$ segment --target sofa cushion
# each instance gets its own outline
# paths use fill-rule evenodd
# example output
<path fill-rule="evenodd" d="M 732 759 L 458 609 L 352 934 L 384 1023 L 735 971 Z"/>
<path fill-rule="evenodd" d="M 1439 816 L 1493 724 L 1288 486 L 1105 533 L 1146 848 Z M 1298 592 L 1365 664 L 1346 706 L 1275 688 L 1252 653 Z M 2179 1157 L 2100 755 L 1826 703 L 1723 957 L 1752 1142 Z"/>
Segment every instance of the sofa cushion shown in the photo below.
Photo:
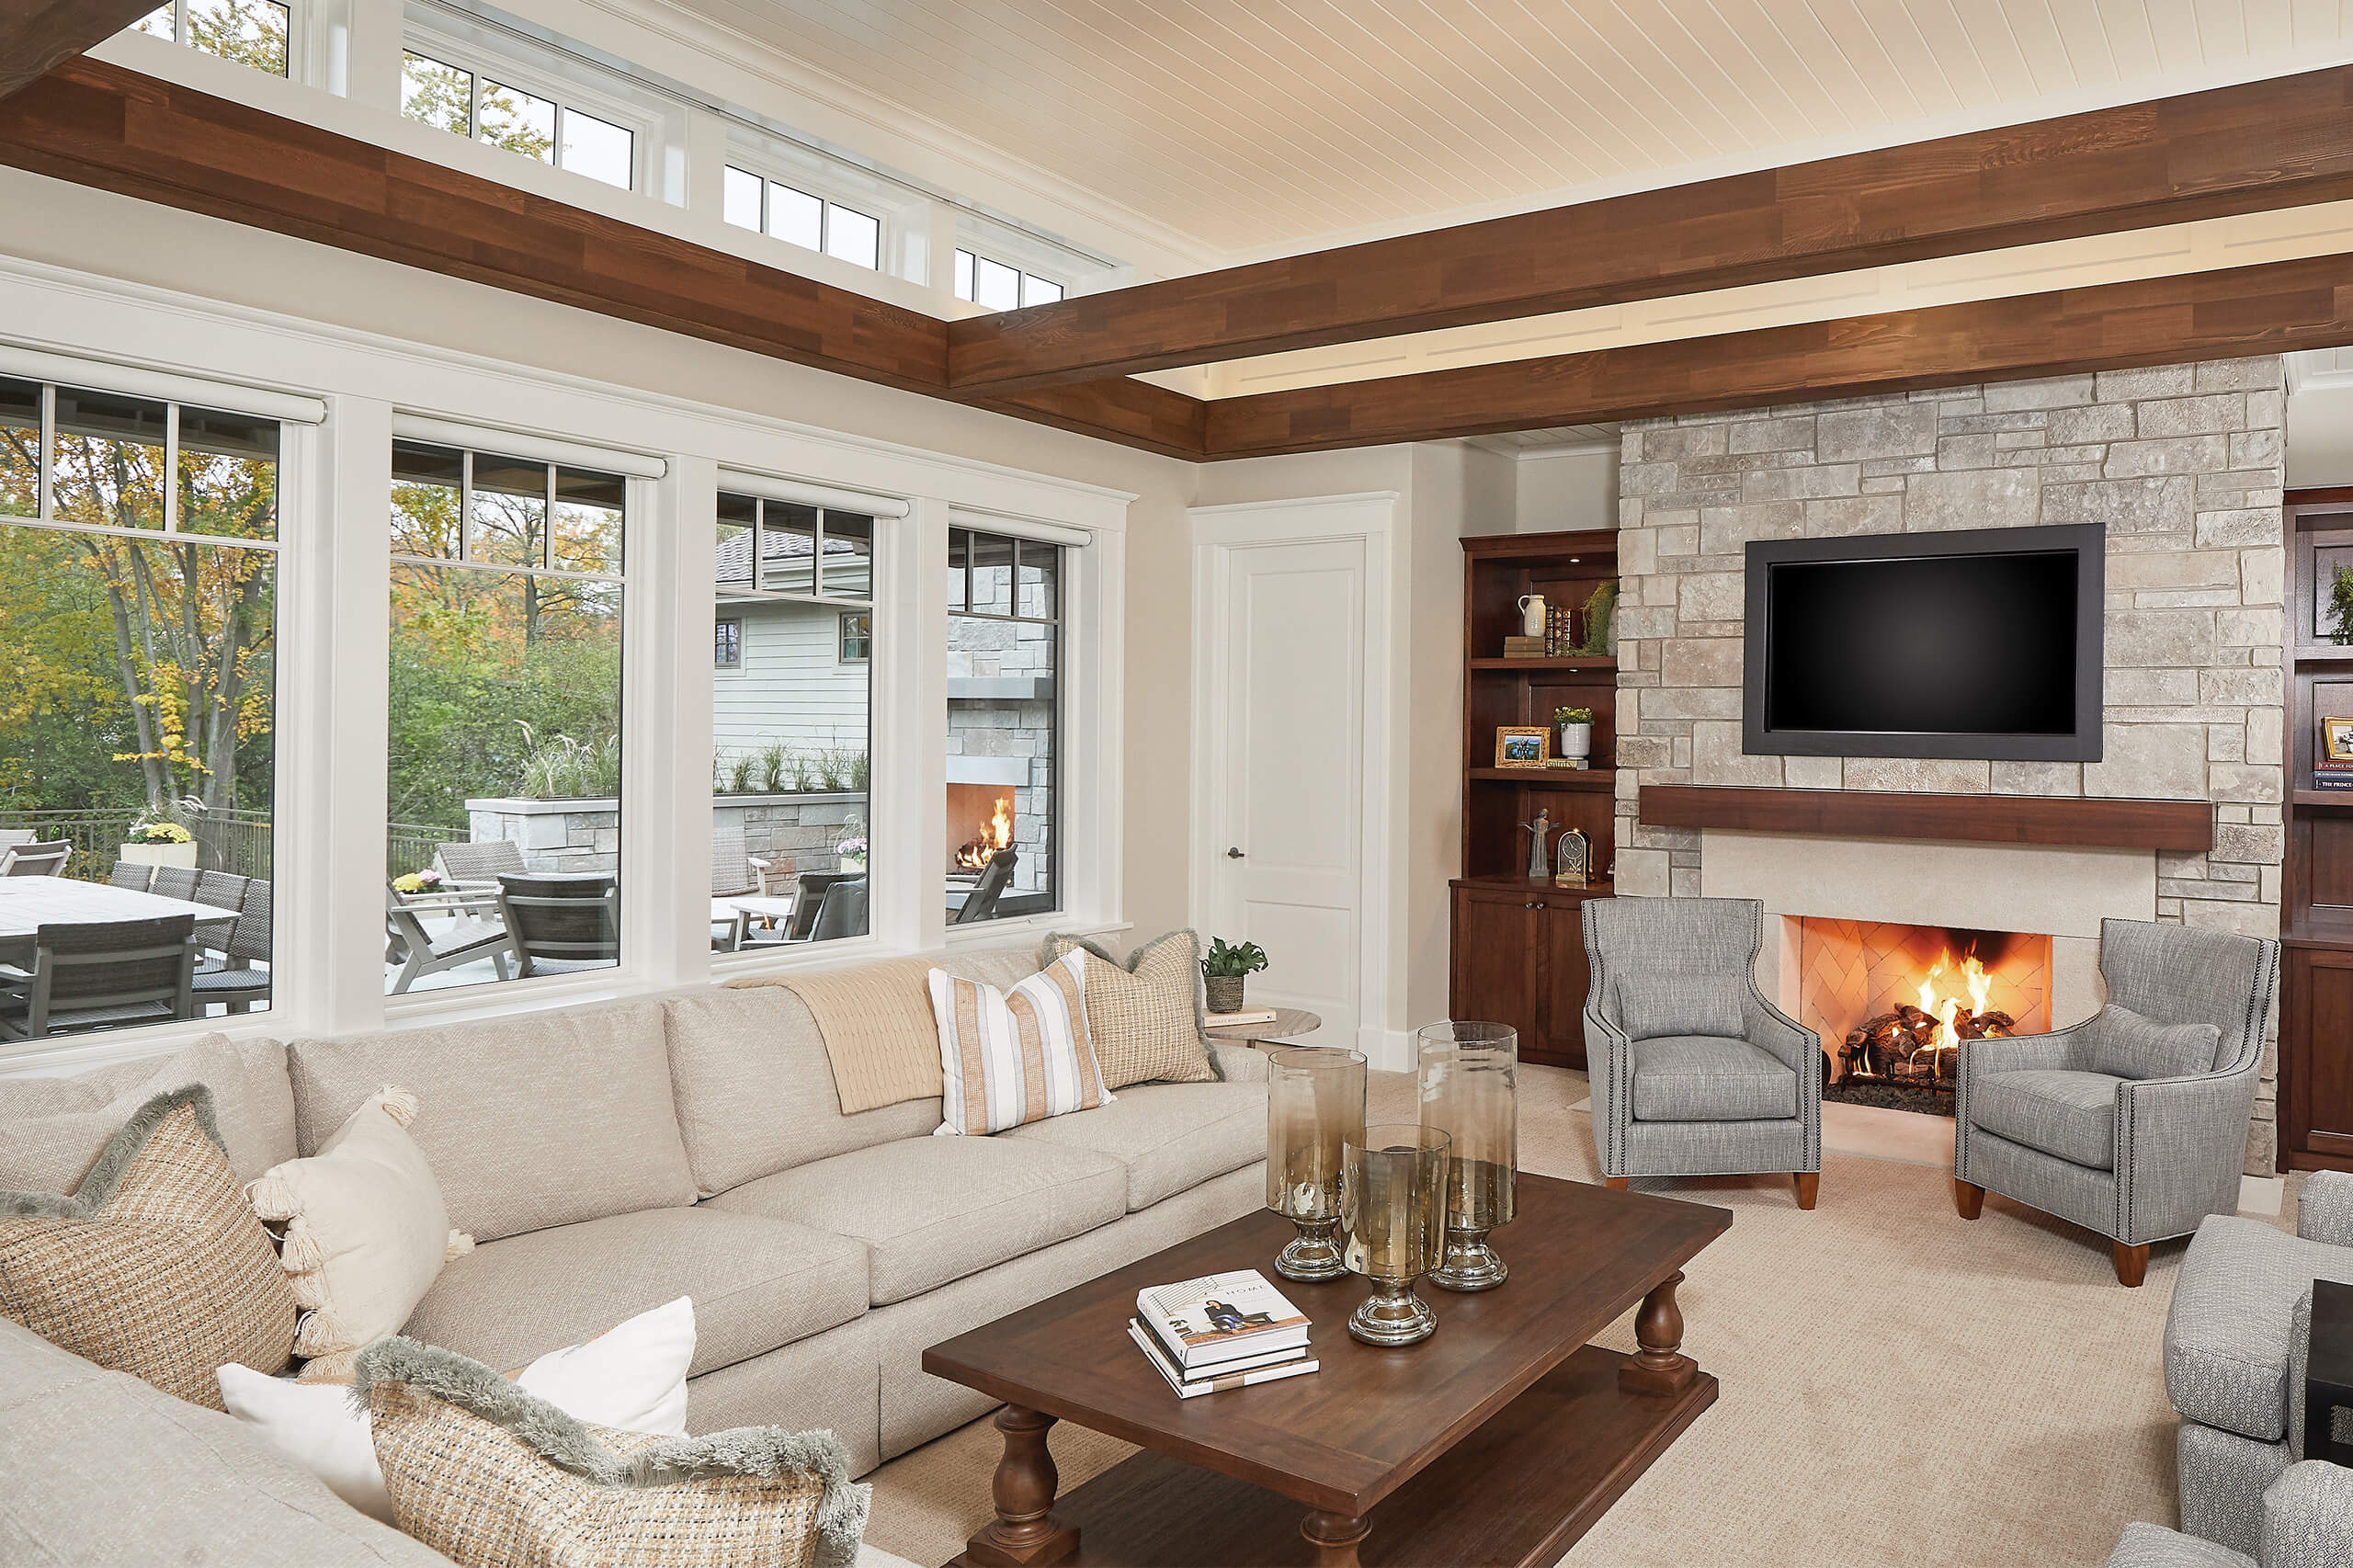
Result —
<path fill-rule="evenodd" d="M 1097 1151 L 1121 1162 L 1128 1168 L 1126 1210 L 1137 1211 L 1226 1172 L 1263 1160 L 1267 1146 L 1267 1094 L 1262 1083 L 1189 1083 L 1135 1085 L 1120 1091 L 1113 1104 L 1021 1127 L 1004 1136 Z"/>
<path fill-rule="evenodd" d="M 1122 960 L 1107 948 L 1077 934 L 1051 933 L 1038 953 L 1041 968 L 1079 950 L 1086 951 L 1086 1004 L 1088 1026 L 1108 1088 L 1114 1090 L 1142 1082 L 1185 1083 L 1212 1081 L 1221 1075 L 1205 1048 L 1206 1012 L 1199 938 L 1192 929 L 1179 929 L 1132 949 Z"/>
<path fill-rule="evenodd" d="M 67 1193 L 75 1191 L 108 1140 L 153 1096 L 193 1083 L 210 1088 L 215 1121 L 233 1170 L 240 1180 L 249 1181 L 295 1154 L 295 1115 L 283 1044 L 270 1039 L 233 1041 L 218 1033 L 207 1035 L 169 1057 L 129 1062 L 74 1076 L 0 1080 L 0 1189 Z"/>
<path fill-rule="evenodd" d="M 2216 1214 L 2201 1221 L 2180 1267 L 2163 1339 L 2167 1397 L 2181 1416 L 2259 1441 L 2279 1442 L 2286 1437 L 2292 1320 L 2297 1302 L 2316 1278 L 2353 1284 L 2353 1250 L 2300 1239 L 2258 1220 Z"/>
<path fill-rule="evenodd" d="M 106 1371 L 0 1317 L 0 1475 L 14 1478 L 0 1511 L 0 1560 L 16 1568 L 121 1568 L 130 1564 L 233 1564 L 239 1568 L 448 1568 L 448 1559 L 341 1503 L 317 1480 L 257 1441 L 232 1417 L 175 1398 L 128 1374 Z"/>
<path fill-rule="evenodd" d="M 1724 1121 L 1790 1118 L 1798 1115 L 1796 1073 L 1769 1052 L 1743 1040 L 1714 1036 L 1672 1035 L 1635 1040 L 1631 1048 L 1633 1062 L 1632 1108 L 1637 1121 Z"/>
<path fill-rule="evenodd" d="M 409 1318 L 403 1333 L 502 1369 L 518 1369 L 544 1353 L 592 1338 L 618 1323 L 683 1295 L 693 1301 L 697 1339 L 691 1376 L 729 1365 L 850 1321 L 865 1311 L 868 1290 L 866 1249 L 855 1242 L 774 1218 L 699 1207 L 641 1210 L 509 1237 L 451 1261 Z"/>
<path fill-rule="evenodd" d="M 1091 1150 L 1006 1137 L 925 1137 L 836 1155 L 760 1179 L 714 1199 L 706 1206 L 728 1212 L 773 1216 L 855 1239 L 868 1248 L 870 1300 L 879 1307 L 1113 1221 L 1127 1212 L 1128 1171 L 1118 1159 Z"/>
<path fill-rule="evenodd" d="M 929 1133 L 942 1122 L 941 1099 L 933 1096 L 843 1115 L 824 1040 L 807 1005 L 791 991 L 771 984 L 685 994 L 669 999 L 665 1010 L 676 1111 L 695 1179 L 702 1194 L 723 1192 L 765 1176 L 830 1155 Z M 1037 967 L 1025 953 L 1008 948 L 956 950 L 938 963 L 949 974 L 1003 987 L 1033 974 Z M 923 1048 L 937 1059 L 937 1035 L 926 1026 Z"/>
<path fill-rule="evenodd" d="M 310 1156 L 384 1083 L 400 1084 L 427 1109 L 413 1131 L 442 1189 L 451 1225 L 483 1242 L 609 1215 L 693 1202 L 696 1191 L 676 1119 L 662 1007 L 654 1002 L 533 1012 L 480 1023 L 408 1029 L 337 1040 L 301 1040 L 289 1045 L 301 1154 Z"/>
<path fill-rule="evenodd" d="M 2116 1091 L 2120 1079 L 2105 1074 L 2059 1070 L 2018 1070 L 1973 1077 L 1968 1086 L 1968 1114 L 1972 1126 L 2086 1167 L 2109 1171 L 2114 1166 Z"/>

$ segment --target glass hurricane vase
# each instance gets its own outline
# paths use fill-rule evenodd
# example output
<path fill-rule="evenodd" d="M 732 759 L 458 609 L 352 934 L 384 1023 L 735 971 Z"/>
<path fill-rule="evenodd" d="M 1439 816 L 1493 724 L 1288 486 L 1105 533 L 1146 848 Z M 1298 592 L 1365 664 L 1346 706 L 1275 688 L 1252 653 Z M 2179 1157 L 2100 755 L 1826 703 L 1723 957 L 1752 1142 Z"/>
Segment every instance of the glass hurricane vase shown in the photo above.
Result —
<path fill-rule="evenodd" d="M 1457 1291 L 1482 1291 L 1504 1283 L 1509 1271 L 1488 1240 L 1491 1233 L 1514 1219 L 1517 1167 L 1517 1032 L 1509 1027 L 1485 1022 L 1450 1021 L 1426 1027 L 1417 1033 L 1417 1062 L 1422 1124 L 1447 1133 L 1451 1144 L 1446 1208 L 1444 1256 L 1429 1276 L 1434 1284 Z"/>
<path fill-rule="evenodd" d="M 1442 1131 L 1413 1124 L 1368 1125 L 1360 1138 L 1345 1143 L 1341 1219 L 1347 1234 L 1343 1254 L 1348 1269 L 1371 1280 L 1374 1292 L 1353 1312 L 1347 1325 L 1351 1336 L 1374 1346 L 1395 1346 L 1417 1343 L 1435 1332 L 1436 1314 L 1414 1291 L 1414 1283 L 1436 1264 L 1442 1251 L 1449 1140 Z"/>
<path fill-rule="evenodd" d="M 1311 1048 L 1275 1051 L 1268 1055 L 1267 1207 L 1294 1222 L 1297 1233 L 1275 1260 L 1278 1274 L 1300 1282 L 1333 1279 L 1347 1272 L 1334 1234 L 1339 1221 L 1344 1143 L 1363 1135 L 1368 1060 L 1358 1051 Z"/>

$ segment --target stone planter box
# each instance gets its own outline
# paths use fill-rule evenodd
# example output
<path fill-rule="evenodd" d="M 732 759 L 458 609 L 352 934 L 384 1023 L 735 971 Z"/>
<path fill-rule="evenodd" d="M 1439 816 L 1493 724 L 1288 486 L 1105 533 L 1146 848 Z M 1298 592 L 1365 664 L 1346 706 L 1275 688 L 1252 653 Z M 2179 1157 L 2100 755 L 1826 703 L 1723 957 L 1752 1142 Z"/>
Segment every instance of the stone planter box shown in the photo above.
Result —
<path fill-rule="evenodd" d="M 195 843 L 169 844 L 121 843 L 119 846 L 119 859 L 130 863 L 190 869 L 197 867 L 199 846 Z"/>

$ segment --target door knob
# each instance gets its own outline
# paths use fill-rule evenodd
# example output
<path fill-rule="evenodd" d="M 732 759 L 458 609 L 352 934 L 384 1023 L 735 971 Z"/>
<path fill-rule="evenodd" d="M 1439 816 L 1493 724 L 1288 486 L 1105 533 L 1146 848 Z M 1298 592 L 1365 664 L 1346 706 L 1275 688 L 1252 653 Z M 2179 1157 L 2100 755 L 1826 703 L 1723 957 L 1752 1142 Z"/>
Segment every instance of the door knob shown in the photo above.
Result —
<path fill-rule="evenodd" d="M 1238 859 L 1245 858 L 1244 852 L 1237 846 L 1231 846 L 1226 852 L 1227 858 L 1231 859 Z"/>

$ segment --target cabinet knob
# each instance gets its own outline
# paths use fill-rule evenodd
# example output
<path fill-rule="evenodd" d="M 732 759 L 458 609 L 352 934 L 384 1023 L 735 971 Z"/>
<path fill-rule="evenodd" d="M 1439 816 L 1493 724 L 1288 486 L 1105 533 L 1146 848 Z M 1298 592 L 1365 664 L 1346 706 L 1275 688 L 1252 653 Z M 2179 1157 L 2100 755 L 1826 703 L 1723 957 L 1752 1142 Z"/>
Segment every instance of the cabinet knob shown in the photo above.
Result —
<path fill-rule="evenodd" d="M 1545 906 L 1540 901 L 1529 901 L 1524 907 L 1530 910 L 1539 910 Z"/>

